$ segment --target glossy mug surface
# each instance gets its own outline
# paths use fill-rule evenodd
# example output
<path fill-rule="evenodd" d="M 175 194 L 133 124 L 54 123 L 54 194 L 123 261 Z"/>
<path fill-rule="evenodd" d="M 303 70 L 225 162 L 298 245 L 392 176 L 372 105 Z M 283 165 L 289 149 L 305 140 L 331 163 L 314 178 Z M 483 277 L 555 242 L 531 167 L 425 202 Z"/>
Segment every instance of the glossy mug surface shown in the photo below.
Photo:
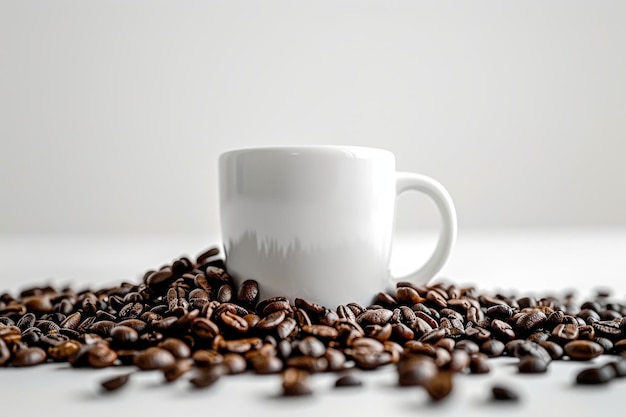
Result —
<path fill-rule="evenodd" d="M 394 155 L 386 150 L 361 147 L 337 146 L 299 146 L 239 149 L 223 153 L 219 160 L 220 220 L 227 269 L 238 284 L 247 279 L 256 279 L 259 283 L 262 299 L 274 296 L 300 297 L 333 308 L 340 304 L 358 302 L 368 306 L 377 292 L 388 290 L 399 280 L 408 280 L 422 285 L 431 280 L 447 261 L 456 237 L 456 214 L 451 198 L 443 187 L 431 178 L 416 173 L 396 172 Z M 392 277 L 389 267 L 396 197 L 407 190 L 423 191 L 434 200 L 442 216 L 442 224 L 437 245 L 430 259 L 408 276 Z"/>

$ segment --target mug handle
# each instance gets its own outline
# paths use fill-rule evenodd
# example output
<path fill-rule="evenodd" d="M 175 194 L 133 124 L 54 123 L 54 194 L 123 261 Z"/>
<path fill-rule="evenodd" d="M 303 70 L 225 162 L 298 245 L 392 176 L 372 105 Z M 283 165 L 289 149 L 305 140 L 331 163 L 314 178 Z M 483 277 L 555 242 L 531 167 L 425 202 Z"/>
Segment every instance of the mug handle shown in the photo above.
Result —
<path fill-rule="evenodd" d="M 396 283 L 400 281 L 410 281 L 419 284 L 425 284 L 433 278 L 441 269 L 444 266 L 450 255 L 457 236 L 457 220 L 455 208 L 452 200 L 446 189 L 437 181 L 427 176 L 419 174 L 407 172 L 396 172 L 396 198 L 405 192 L 411 190 L 423 192 L 432 198 L 441 214 L 442 222 L 442 227 L 440 231 L 437 244 L 433 253 L 426 263 L 411 273 L 398 277 L 391 276 L 392 283 Z"/>

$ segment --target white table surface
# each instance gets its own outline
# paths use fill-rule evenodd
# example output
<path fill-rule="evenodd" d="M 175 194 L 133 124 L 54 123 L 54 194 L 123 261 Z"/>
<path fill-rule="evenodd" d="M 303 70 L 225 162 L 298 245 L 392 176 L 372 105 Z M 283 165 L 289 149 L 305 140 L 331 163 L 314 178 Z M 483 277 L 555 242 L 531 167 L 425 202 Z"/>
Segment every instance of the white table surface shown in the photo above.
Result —
<path fill-rule="evenodd" d="M 25 369 L 0 368 L 0 402 L 3 416 L 9 411 L 25 416 L 45 414 L 55 416 L 65 413 L 94 417 L 136 413 L 181 416 L 191 412 L 209 415 L 229 411 L 236 415 L 308 416 L 349 414 L 357 416 L 392 415 L 439 415 L 488 416 L 546 414 L 581 416 L 623 409 L 623 399 L 626 394 L 626 380 L 616 380 L 602 387 L 577 387 L 573 383 L 577 372 L 590 364 L 559 361 L 552 362 L 546 375 L 518 375 L 512 358 L 491 360 L 492 372 L 486 375 L 457 375 L 453 394 L 441 404 L 432 404 L 420 388 L 397 388 L 395 370 L 391 367 L 359 374 L 365 383 L 362 388 L 339 390 L 333 388 L 335 374 L 313 375 L 311 382 L 315 394 L 308 398 L 280 398 L 280 376 L 242 375 L 223 378 L 208 390 L 191 390 L 187 381 L 179 381 L 172 385 L 163 385 L 159 373 L 149 372 L 134 375 L 128 387 L 111 395 L 100 394 L 99 382 L 108 376 L 120 374 L 120 369 L 89 370 L 71 369 L 67 364 L 54 364 Z M 609 288 L 617 299 L 626 300 L 626 229 L 576 230 L 461 231 L 452 258 L 439 276 L 451 282 L 476 285 L 478 289 L 530 294 L 550 292 L 557 295 L 573 289 L 581 298 L 599 288 Z M 127 281 L 138 281 L 145 270 L 159 266 L 181 255 L 194 255 L 219 242 L 214 236 L 0 236 L 0 291 L 16 292 L 23 287 L 48 283 L 57 285 L 70 284 L 78 288 L 96 287 Z M 412 263 L 425 258 L 433 244 L 434 236 L 426 234 L 416 237 L 402 235 L 397 238 L 392 266 L 396 272 L 406 271 Z M 500 382 L 517 391 L 522 400 L 515 404 L 495 404 L 490 401 L 490 386 Z M 600 363 L 609 359 L 603 356 L 594 363 Z"/>

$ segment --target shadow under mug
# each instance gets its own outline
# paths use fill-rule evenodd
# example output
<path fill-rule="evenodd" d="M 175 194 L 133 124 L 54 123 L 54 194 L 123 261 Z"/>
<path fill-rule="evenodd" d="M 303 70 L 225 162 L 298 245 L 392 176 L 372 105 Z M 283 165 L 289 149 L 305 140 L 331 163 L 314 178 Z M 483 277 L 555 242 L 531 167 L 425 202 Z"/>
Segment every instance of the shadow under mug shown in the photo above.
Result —
<path fill-rule="evenodd" d="M 452 200 L 443 186 L 429 177 L 414 173 L 396 172 L 394 155 L 389 151 L 372 148 L 345 146 L 287 146 L 240 149 L 226 152 L 219 157 L 219 188 L 221 233 L 227 269 L 237 285 L 248 278 L 259 282 L 261 299 L 276 296 L 285 296 L 292 300 L 298 297 L 319 303 L 331 308 L 351 302 L 369 305 L 378 292 L 391 290 L 399 280 L 424 285 L 437 274 L 449 258 L 457 233 L 456 213 Z M 442 219 L 438 242 L 430 258 L 407 276 L 392 277 L 389 267 L 396 199 L 401 194 L 410 190 L 422 192 L 434 199 Z"/>

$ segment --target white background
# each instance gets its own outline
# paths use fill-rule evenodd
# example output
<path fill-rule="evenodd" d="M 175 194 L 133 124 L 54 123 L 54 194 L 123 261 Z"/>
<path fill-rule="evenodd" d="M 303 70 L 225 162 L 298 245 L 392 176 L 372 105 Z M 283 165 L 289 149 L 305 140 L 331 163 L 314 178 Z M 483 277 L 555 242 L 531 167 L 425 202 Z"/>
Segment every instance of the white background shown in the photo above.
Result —
<path fill-rule="evenodd" d="M 626 4 L 622 1 L 477 1 L 473 2 L 373 1 L 62 1 L 0 0 L 0 233 L 101 233 L 106 234 L 167 233 L 215 233 L 218 228 L 216 162 L 219 152 L 236 147 L 281 144 L 345 144 L 384 147 L 396 153 L 398 168 L 434 176 L 448 188 L 458 208 L 460 228 L 588 227 L 626 225 L 626 23 Z M 398 209 L 398 228 L 436 227 L 437 214 L 426 198 L 404 197 Z"/>

